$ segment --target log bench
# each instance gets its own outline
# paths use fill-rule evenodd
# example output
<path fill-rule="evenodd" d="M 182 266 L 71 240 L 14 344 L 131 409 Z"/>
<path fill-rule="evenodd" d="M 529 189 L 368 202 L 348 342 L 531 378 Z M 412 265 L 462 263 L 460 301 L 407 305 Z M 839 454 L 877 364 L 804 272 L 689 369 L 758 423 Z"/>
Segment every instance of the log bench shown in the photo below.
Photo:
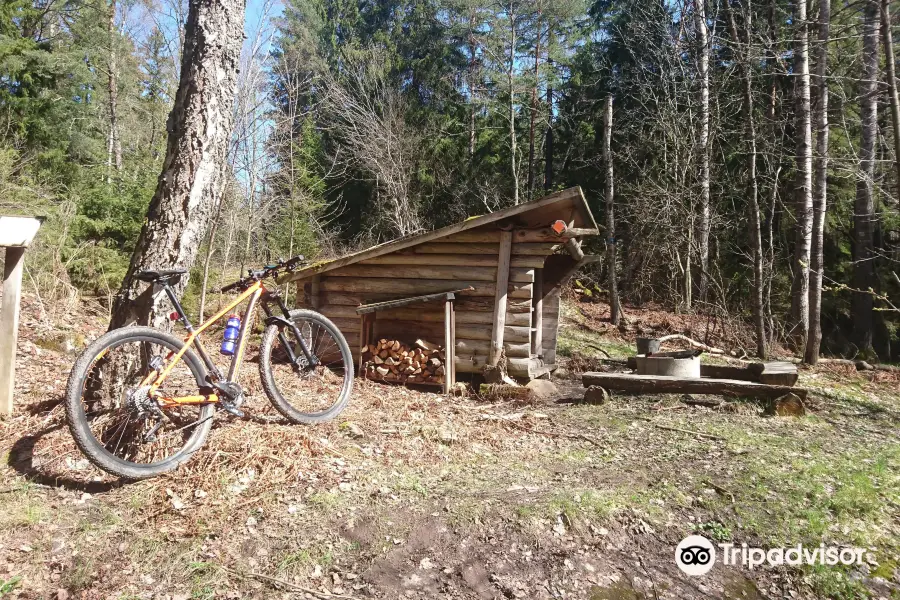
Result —
<path fill-rule="evenodd" d="M 599 386 L 609 391 L 616 391 L 640 394 L 659 394 L 676 393 L 726 395 L 773 399 L 792 393 L 805 400 L 807 395 L 807 390 L 790 385 L 770 384 L 744 380 L 706 377 L 696 378 L 689 378 L 669 376 L 627 374 L 614 373 L 587 372 L 582 375 L 583 387 Z"/>
<path fill-rule="evenodd" d="M 788 362 L 770 362 L 766 363 L 750 363 L 744 366 L 718 365 L 700 364 L 700 378 L 728 379 L 780 386 L 794 386 L 798 379 L 798 370 L 795 364 Z M 636 357 L 629 357 L 626 362 L 627 367 L 635 370 L 637 366 Z"/>

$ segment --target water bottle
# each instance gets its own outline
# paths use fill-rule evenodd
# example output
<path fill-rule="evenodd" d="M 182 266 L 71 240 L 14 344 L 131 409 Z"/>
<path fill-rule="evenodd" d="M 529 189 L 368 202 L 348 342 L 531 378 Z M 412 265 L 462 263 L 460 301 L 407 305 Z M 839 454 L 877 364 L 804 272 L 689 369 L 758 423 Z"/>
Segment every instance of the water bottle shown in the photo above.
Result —
<path fill-rule="evenodd" d="M 241 323 L 241 318 L 237 315 L 229 315 L 224 332 L 224 338 L 220 349 L 220 353 L 227 356 L 234 356 L 236 341 L 238 339 Z"/>

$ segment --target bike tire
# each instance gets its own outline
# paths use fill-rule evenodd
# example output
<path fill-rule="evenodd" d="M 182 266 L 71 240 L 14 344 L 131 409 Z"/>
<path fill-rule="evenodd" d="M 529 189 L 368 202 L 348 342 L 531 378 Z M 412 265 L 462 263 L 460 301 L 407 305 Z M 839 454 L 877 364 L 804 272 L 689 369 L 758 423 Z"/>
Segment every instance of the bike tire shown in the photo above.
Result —
<path fill-rule="evenodd" d="M 276 410 L 293 423 L 312 424 L 326 422 L 332 420 L 346 408 L 352 392 L 354 372 L 353 356 L 348 343 L 336 325 L 323 315 L 314 311 L 299 309 L 290 311 L 291 321 L 306 321 L 314 323 L 329 333 L 336 344 L 340 353 L 344 371 L 341 389 L 334 403 L 324 410 L 313 412 L 304 412 L 295 408 L 282 392 L 275 378 L 272 367 L 272 351 L 280 343 L 278 336 L 281 326 L 274 324 L 268 326 L 262 336 L 259 360 L 261 382 L 264 390 Z M 294 337 L 289 330 L 287 333 Z"/>
<path fill-rule="evenodd" d="M 111 474 L 125 479 L 136 480 L 150 478 L 173 470 L 186 461 L 204 444 L 211 427 L 215 406 L 211 404 L 203 405 L 199 408 L 198 422 L 180 451 L 160 462 L 145 464 L 127 461 L 111 453 L 93 434 L 82 400 L 89 375 L 94 364 L 105 352 L 130 342 L 151 342 L 177 352 L 184 346 L 184 342 L 175 336 L 149 327 L 131 326 L 110 331 L 96 340 L 83 351 L 74 364 L 68 381 L 65 406 L 69 429 L 78 447 L 93 464 Z M 207 386 L 207 372 L 205 366 L 193 351 L 188 349 L 181 357 L 195 379 L 199 389 Z"/>

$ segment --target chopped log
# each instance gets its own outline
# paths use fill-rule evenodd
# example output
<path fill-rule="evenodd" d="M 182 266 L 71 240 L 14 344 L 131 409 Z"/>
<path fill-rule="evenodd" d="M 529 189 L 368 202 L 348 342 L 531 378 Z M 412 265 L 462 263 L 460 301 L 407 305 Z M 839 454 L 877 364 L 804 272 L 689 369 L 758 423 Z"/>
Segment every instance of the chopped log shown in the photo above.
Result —
<path fill-rule="evenodd" d="M 804 399 L 807 393 L 806 389 L 777 385 L 768 385 L 759 383 L 726 379 L 685 378 L 666 376 L 638 375 L 588 372 L 583 374 L 582 379 L 584 386 L 597 385 L 612 390 L 641 394 L 657 394 L 674 393 L 728 395 L 767 398 L 776 398 L 791 392 Z"/>
<path fill-rule="evenodd" d="M 418 347 L 411 347 L 396 339 L 384 338 L 372 346 L 377 354 L 364 353 L 360 371 L 371 379 L 396 383 L 444 384 L 447 370 L 443 347 L 419 340 L 423 344 L 429 346 L 428 350 Z M 382 359 L 382 353 L 387 355 Z"/>
<path fill-rule="evenodd" d="M 766 406 L 764 413 L 768 416 L 805 416 L 805 406 L 803 401 L 796 393 L 789 393 L 777 398 L 770 399 Z"/>
<path fill-rule="evenodd" d="M 421 339 L 417 339 L 415 344 L 420 350 L 425 350 L 430 351 L 435 350 L 439 347 L 437 345 L 427 341 Z"/>

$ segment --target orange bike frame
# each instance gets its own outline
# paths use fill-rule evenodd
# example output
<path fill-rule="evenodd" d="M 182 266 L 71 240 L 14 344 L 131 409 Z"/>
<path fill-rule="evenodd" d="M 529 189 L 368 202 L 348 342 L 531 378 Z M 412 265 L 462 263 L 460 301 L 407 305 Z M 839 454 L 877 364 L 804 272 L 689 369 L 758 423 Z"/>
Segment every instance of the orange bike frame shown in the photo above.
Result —
<path fill-rule="evenodd" d="M 185 345 L 177 352 L 168 356 L 170 361 L 163 371 L 150 373 L 140 385 L 150 385 L 150 395 L 160 401 L 163 406 L 170 406 L 182 404 L 202 404 L 215 403 L 220 400 L 216 394 L 186 396 L 182 397 L 164 397 L 157 390 L 187 350 L 197 342 L 199 348 L 199 335 L 214 323 L 222 318 L 245 300 L 250 298 L 247 310 L 242 321 L 241 327 L 234 354 L 229 368 L 228 381 L 236 383 L 240 366 L 242 362 L 247 340 L 256 303 L 262 294 L 266 291 L 261 281 L 257 281 L 241 294 L 231 303 L 194 330 L 189 330 L 189 334 L 185 339 Z"/>

